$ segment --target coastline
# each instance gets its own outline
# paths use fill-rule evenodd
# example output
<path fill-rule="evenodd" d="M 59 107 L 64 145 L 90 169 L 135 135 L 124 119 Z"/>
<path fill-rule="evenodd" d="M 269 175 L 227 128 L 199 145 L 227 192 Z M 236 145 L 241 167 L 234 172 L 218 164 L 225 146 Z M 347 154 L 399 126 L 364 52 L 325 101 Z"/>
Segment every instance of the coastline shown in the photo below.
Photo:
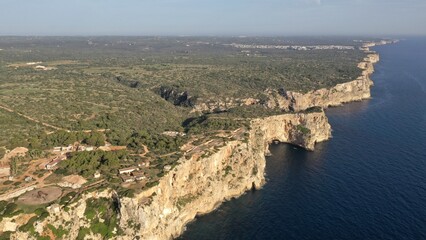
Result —
<path fill-rule="evenodd" d="M 122 208 L 121 213 L 120 224 L 126 235 L 116 239 L 132 239 L 139 236 L 145 239 L 171 239 L 177 237 L 185 230 L 185 226 L 199 215 L 206 214 L 216 209 L 223 202 L 242 195 L 247 191 L 254 188 L 259 189 L 265 184 L 265 170 L 266 162 L 265 157 L 270 143 L 275 140 L 300 146 L 308 150 L 314 150 L 315 143 L 328 140 L 331 136 L 331 128 L 323 110 L 318 112 L 306 113 L 290 113 L 262 118 L 253 119 L 250 123 L 250 130 L 247 138 L 230 141 L 219 147 L 216 152 L 209 156 L 193 155 L 188 159 L 184 157 L 179 160 L 179 164 L 162 178 L 157 185 L 131 198 L 125 197 L 120 199 Z M 377 44 L 367 43 L 363 47 L 368 54 L 366 59 L 357 66 L 364 70 L 360 77 L 350 82 L 339 84 L 332 88 L 315 90 L 304 94 L 293 92 L 288 92 L 283 96 L 274 99 L 275 107 L 297 111 L 302 111 L 314 106 L 325 108 L 353 101 L 360 101 L 371 97 L 370 88 L 373 84 L 370 76 L 374 70 L 374 65 L 379 59 L 379 55 L 369 49 Z M 68 222 L 73 222 L 69 237 L 76 238 L 80 227 L 85 225 L 84 214 L 87 198 L 112 197 L 114 191 L 109 189 L 102 192 L 84 194 L 81 200 L 71 206 L 68 212 L 51 206 L 48 210 L 51 215 L 44 221 L 56 226 L 64 225 Z M 29 238 L 28 234 L 17 232 L 15 239 Z M 132 227 L 128 222 L 136 222 L 140 224 L 139 228 Z M 96 239 L 102 236 L 91 236 Z"/>
<path fill-rule="evenodd" d="M 290 139 L 287 137 L 280 138 L 279 135 L 288 134 L 291 130 L 298 126 L 292 122 L 282 118 L 287 114 L 264 118 L 256 119 L 251 122 L 252 129 L 249 142 L 255 146 L 263 145 L 264 150 L 257 152 L 257 160 L 261 168 L 261 175 L 257 177 L 258 183 L 253 182 L 240 189 L 237 193 L 223 194 L 222 199 L 217 201 L 201 211 L 197 211 L 192 216 L 181 223 L 182 228 L 164 238 L 153 235 L 147 239 L 168 239 L 177 237 L 185 230 L 185 226 L 190 222 L 194 220 L 196 216 L 206 214 L 218 208 L 223 202 L 235 197 L 241 196 L 254 187 L 257 189 L 261 188 L 266 182 L 264 176 L 265 160 L 265 156 L 268 151 L 268 147 L 271 142 L 275 140 L 299 146 L 308 150 L 314 150 L 315 143 L 328 140 L 331 136 L 331 129 L 326 116 L 324 112 L 320 112 L 319 116 L 314 116 L 309 124 L 318 123 L 318 118 L 324 118 L 326 123 L 321 123 L 320 126 L 314 127 L 310 126 L 309 129 L 316 132 L 320 129 L 326 131 L 310 139 L 303 138 L 303 134 Z M 370 51 L 370 47 L 392 43 L 390 42 L 381 42 L 377 43 L 369 43 L 364 45 L 363 50 L 367 53 L 367 57 L 362 60 L 357 66 L 363 70 L 361 76 L 350 82 L 339 84 L 332 88 L 328 89 L 321 89 L 312 91 L 307 94 L 300 94 L 303 98 L 307 98 L 320 95 L 322 100 L 325 92 L 329 94 L 325 96 L 333 96 L 329 93 L 343 92 L 344 94 L 355 91 L 355 97 L 339 99 L 335 98 L 331 101 L 325 101 L 322 105 L 314 101 L 310 104 L 295 108 L 299 111 L 307 109 L 310 107 L 319 105 L 324 108 L 332 106 L 338 106 L 348 102 L 357 101 L 370 98 L 370 87 L 374 85 L 369 76 L 374 72 L 374 64 L 379 61 L 379 55 L 373 51 Z M 306 114 L 297 113 L 289 114 L 297 117 L 304 116 Z M 352 86 L 363 86 L 360 88 L 355 88 Z M 192 205 L 199 205 L 195 201 Z M 283 134 L 280 129 L 285 129 Z M 287 95 L 295 95 L 295 92 Z M 292 104 L 299 101 L 291 101 Z M 299 139 L 304 139 L 301 143 Z M 285 127 L 291 126 L 290 129 Z M 223 155 L 221 158 L 226 159 Z M 291 105 L 284 105 L 288 107 Z"/>

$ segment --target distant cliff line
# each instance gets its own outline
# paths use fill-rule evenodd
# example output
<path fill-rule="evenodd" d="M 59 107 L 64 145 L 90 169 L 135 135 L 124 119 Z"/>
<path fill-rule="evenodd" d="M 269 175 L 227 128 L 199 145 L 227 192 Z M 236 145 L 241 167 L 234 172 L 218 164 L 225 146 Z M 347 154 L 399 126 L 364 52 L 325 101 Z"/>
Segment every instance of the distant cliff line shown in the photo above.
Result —
<path fill-rule="evenodd" d="M 295 112 L 305 110 L 311 107 L 321 107 L 326 108 L 330 106 L 337 106 L 347 102 L 358 101 L 370 98 L 370 88 L 373 84 L 369 76 L 374 72 L 373 64 L 379 61 L 379 55 L 369 49 L 373 46 L 398 42 L 393 40 L 384 40 L 377 42 L 366 42 L 359 48 L 366 53 L 366 57 L 357 66 L 362 70 L 361 74 L 355 79 L 351 81 L 339 84 L 330 88 L 323 88 L 302 93 L 293 91 L 286 91 L 282 89 L 267 89 L 262 93 L 266 95 L 266 99 L 249 98 L 239 99 L 228 98 L 224 101 L 215 99 L 200 100 L 186 92 L 180 92 L 179 89 L 162 88 L 158 90 L 160 95 L 167 100 L 172 101 L 175 105 L 191 107 L 193 112 L 208 113 L 220 111 L 226 111 L 232 108 L 241 106 L 258 105 L 271 109 L 280 109 L 286 111 L 291 111 Z"/>

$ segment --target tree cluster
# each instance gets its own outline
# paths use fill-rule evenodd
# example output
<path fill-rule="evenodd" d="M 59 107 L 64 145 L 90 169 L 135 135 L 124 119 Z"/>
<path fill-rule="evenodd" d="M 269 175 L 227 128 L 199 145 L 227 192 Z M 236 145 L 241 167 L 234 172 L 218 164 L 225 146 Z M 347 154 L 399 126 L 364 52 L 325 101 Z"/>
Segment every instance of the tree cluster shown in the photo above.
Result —
<path fill-rule="evenodd" d="M 208 131 L 229 130 L 234 130 L 238 128 L 242 125 L 241 123 L 231 118 L 219 118 L 211 117 L 204 115 L 191 121 L 186 127 L 186 131 L 189 133 L 196 134 L 203 133 Z"/>
<path fill-rule="evenodd" d="M 79 174 L 85 177 L 89 177 L 93 175 L 96 171 L 100 171 L 102 173 L 106 175 L 116 174 L 116 171 L 113 171 L 120 167 L 120 162 L 127 158 L 127 153 L 124 149 L 120 151 L 114 151 L 106 152 L 102 151 L 86 152 L 74 152 L 70 154 L 70 158 L 60 163 L 60 168 L 57 173 L 74 174 Z"/>
<path fill-rule="evenodd" d="M 121 145 L 126 145 L 130 149 L 140 152 L 143 151 L 145 145 L 151 152 L 158 154 L 165 154 L 173 152 L 178 151 L 185 141 L 185 138 L 180 136 L 172 137 L 160 134 L 150 132 L 142 130 L 143 131 L 136 131 L 132 133 L 128 133 L 121 131 L 112 131 L 108 133 L 108 141 L 114 144 Z"/>

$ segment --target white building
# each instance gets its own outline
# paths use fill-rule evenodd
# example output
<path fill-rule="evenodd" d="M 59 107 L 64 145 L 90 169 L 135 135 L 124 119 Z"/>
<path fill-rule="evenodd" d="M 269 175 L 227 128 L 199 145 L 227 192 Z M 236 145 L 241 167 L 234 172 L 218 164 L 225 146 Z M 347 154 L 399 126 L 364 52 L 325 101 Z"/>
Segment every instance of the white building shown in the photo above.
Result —
<path fill-rule="evenodd" d="M 138 168 L 136 167 L 129 167 L 127 168 L 119 169 L 119 174 L 132 173 L 134 171 L 138 170 Z"/>

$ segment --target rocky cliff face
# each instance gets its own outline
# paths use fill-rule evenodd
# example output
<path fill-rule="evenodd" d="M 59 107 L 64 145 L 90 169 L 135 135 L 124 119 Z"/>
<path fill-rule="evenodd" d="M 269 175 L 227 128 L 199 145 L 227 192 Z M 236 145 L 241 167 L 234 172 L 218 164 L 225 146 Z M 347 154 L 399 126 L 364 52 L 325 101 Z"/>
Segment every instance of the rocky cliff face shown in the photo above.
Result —
<path fill-rule="evenodd" d="M 250 129 L 243 139 L 233 140 L 215 148 L 215 152 L 208 156 L 200 156 L 195 154 L 179 160 L 179 165 L 170 171 L 160 180 L 159 184 L 131 198 L 125 197 L 120 199 L 121 204 L 121 215 L 119 224 L 124 233 L 116 239 L 134 239 L 137 235 L 142 239 L 170 239 L 179 235 L 183 231 L 186 224 L 191 221 L 199 214 L 204 214 L 213 210 L 222 202 L 241 195 L 248 190 L 261 187 L 265 182 L 265 154 L 268 150 L 268 146 L 272 141 L 277 140 L 297 145 L 312 150 L 316 142 L 327 140 L 331 135 L 331 129 L 326 115 L 322 112 L 287 114 L 252 120 Z M 44 222 L 36 223 L 35 228 L 40 234 L 44 231 L 48 223 L 56 227 L 65 226 L 69 229 L 69 234 L 65 239 L 76 239 L 79 228 L 90 228 L 90 221 L 85 216 L 86 200 L 90 198 L 112 197 L 113 191 L 107 190 L 99 193 L 94 192 L 83 195 L 79 201 L 69 206 L 66 210 L 54 205 L 48 208 L 50 215 Z M 18 233 L 14 235 L 15 239 L 23 238 L 32 239 L 27 233 Z M 101 239 L 101 236 L 92 234 L 89 239 Z"/>
<path fill-rule="evenodd" d="M 374 71 L 373 64 L 379 61 L 379 56 L 374 53 L 367 55 L 363 62 L 359 63 L 358 67 L 363 69 L 361 76 L 355 80 L 345 83 L 339 84 L 329 89 L 325 88 L 307 92 L 308 93 L 301 93 L 289 91 L 283 92 L 276 90 L 267 90 L 267 94 L 269 95 L 269 99 L 265 104 L 266 107 L 271 108 L 280 108 L 289 111 L 301 111 L 316 106 L 325 108 L 331 106 L 337 106 L 347 102 L 358 101 L 370 98 L 370 87 L 374 84 L 370 78 L 370 76 Z"/>
<path fill-rule="evenodd" d="M 253 120 L 249 134 L 248 139 L 228 142 L 215 153 L 207 157 L 192 156 L 189 160 L 181 160 L 181 163 L 162 178 L 158 186 L 133 198 L 125 198 L 121 199 L 122 208 L 121 212 L 122 216 L 120 223 L 126 231 L 127 236 L 140 236 L 144 239 L 168 239 L 178 236 L 188 222 L 193 220 L 196 215 L 208 213 L 217 207 L 221 202 L 241 195 L 248 190 L 261 187 L 264 183 L 265 159 L 265 153 L 268 149 L 268 145 L 274 140 L 298 145 L 312 150 L 316 142 L 327 140 L 331 135 L 331 130 L 324 112 L 303 114 L 289 114 Z M 141 227 L 136 229 L 125 225 L 129 222 L 141 223 Z"/>
<path fill-rule="evenodd" d="M 280 115 L 259 119 L 252 120 L 252 134 L 253 136 L 252 141 L 257 141 L 265 146 L 263 154 L 267 153 L 270 145 L 272 141 L 277 141 L 285 143 L 288 143 L 299 146 L 308 150 L 314 151 L 315 143 L 327 140 L 331 137 L 331 127 L 326 116 L 322 110 L 321 112 L 307 113 L 301 113 Z"/>
<path fill-rule="evenodd" d="M 248 139 L 228 142 L 215 153 L 210 156 L 202 158 L 193 154 L 189 160 L 182 160 L 180 164 L 162 178 L 158 186 L 133 198 L 125 198 L 121 199 L 122 208 L 121 212 L 122 216 L 120 223 L 126 231 L 127 236 L 140 236 L 144 239 L 168 239 L 178 236 L 188 222 L 194 219 L 196 215 L 208 213 L 217 207 L 220 203 L 233 197 L 239 196 L 249 189 L 261 187 L 264 183 L 265 159 L 265 153 L 268 149 L 268 145 L 274 140 L 295 144 L 312 150 L 316 142 L 327 140 L 331 135 L 331 130 L 324 112 L 303 114 L 289 114 L 253 120 L 249 134 Z M 125 225 L 129 222 L 137 222 L 142 225 L 137 230 Z"/>
<path fill-rule="evenodd" d="M 196 96 L 192 96 L 186 91 L 181 90 L 178 87 L 162 86 L 160 87 L 153 92 L 155 92 L 161 96 L 161 97 L 177 106 L 188 107 L 192 107 L 196 106 L 197 98 Z"/>

